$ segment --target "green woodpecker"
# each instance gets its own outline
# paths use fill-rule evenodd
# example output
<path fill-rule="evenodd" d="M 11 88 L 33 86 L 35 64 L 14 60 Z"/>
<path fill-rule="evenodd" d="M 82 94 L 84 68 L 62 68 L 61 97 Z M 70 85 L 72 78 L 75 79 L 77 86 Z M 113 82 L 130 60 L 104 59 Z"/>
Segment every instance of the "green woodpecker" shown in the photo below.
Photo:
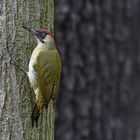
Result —
<path fill-rule="evenodd" d="M 53 34 L 44 29 L 31 30 L 30 28 L 24 26 L 22 27 L 26 29 L 30 32 L 34 35 L 35 35 L 37 42 L 37 46 L 33 51 L 30 60 L 29 65 L 29 69 L 27 73 L 30 83 L 34 91 L 36 99 L 36 103 L 33 109 L 32 116 L 32 126 L 34 126 L 34 121 L 36 124 L 37 127 L 38 125 L 38 120 L 44 106 L 47 109 L 49 101 L 51 100 L 55 100 L 57 96 L 59 88 L 60 79 L 61 71 L 61 59 L 56 47 L 55 40 Z"/>

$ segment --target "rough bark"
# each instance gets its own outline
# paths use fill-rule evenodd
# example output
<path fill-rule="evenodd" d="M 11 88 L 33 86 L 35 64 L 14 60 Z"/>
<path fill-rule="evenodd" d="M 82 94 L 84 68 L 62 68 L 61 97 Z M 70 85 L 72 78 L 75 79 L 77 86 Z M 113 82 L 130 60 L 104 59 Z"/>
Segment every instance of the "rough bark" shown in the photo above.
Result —
<path fill-rule="evenodd" d="M 63 75 L 61 96 L 57 106 L 58 112 L 60 114 L 65 114 L 62 116 L 58 115 L 57 122 L 56 136 L 57 140 L 140 140 L 140 102 L 140 35 L 140 4 L 139 0 L 68 0 L 70 1 L 62 0 L 56 1 L 56 21 L 57 19 L 56 30 L 57 36 L 63 61 Z"/>
<path fill-rule="evenodd" d="M 52 102 L 50 103 L 47 111 L 44 110 L 40 120 L 40 126 L 37 128 L 31 128 L 31 114 L 34 102 L 34 98 L 33 94 L 34 94 L 29 85 L 28 79 L 23 72 L 13 65 L 9 63 L 11 60 L 14 61 L 24 68 L 27 69 L 28 64 L 32 51 L 35 47 L 36 43 L 33 37 L 26 31 L 22 28 L 22 24 L 24 23 L 33 28 L 43 27 L 47 27 L 48 29 L 53 31 L 54 27 L 53 28 L 54 18 L 54 0 L 1 0 L 0 3 L 0 139 L 3 140 L 54 140 L 54 108 Z"/>

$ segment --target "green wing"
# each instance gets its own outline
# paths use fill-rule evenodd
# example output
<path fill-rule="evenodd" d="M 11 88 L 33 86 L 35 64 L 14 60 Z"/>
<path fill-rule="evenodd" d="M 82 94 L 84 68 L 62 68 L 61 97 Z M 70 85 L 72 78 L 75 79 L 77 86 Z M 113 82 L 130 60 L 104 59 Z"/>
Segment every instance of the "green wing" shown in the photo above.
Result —
<path fill-rule="evenodd" d="M 42 96 L 42 98 L 48 101 L 53 97 L 54 99 L 57 95 L 59 88 L 60 79 L 61 69 L 61 61 L 59 53 L 58 54 L 57 50 L 41 50 L 37 58 L 37 63 L 34 68 L 37 73 L 38 80 L 40 92 Z"/>

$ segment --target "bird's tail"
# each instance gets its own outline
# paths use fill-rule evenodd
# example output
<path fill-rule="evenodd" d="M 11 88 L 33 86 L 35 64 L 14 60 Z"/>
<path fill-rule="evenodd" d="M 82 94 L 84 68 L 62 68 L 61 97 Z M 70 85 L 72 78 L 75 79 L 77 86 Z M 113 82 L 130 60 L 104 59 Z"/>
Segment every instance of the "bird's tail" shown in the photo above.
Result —
<path fill-rule="evenodd" d="M 34 106 L 32 113 L 31 120 L 32 118 L 32 128 L 34 125 L 34 123 L 36 123 L 36 127 L 38 127 L 38 123 L 39 117 L 43 109 L 43 103 L 44 105 L 43 100 L 40 96 L 39 96 L 37 101 L 35 105 Z"/>
<path fill-rule="evenodd" d="M 32 121 L 32 128 L 34 125 L 34 123 L 36 123 L 36 127 L 38 127 L 38 120 L 40 115 L 40 111 L 38 107 L 37 106 L 37 102 L 34 106 L 31 117 Z"/>
<path fill-rule="evenodd" d="M 38 123 L 39 117 L 42 111 L 44 106 L 45 106 L 46 110 L 48 107 L 48 101 L 41 98 L 39 99 L 38 100 L 36 104 L 35 103 L 33 110 L 31 118 L 32 120 L 32 126 L 33 128 L 35 122 L 36 126 L 37 127 L 38 127 Z"/>

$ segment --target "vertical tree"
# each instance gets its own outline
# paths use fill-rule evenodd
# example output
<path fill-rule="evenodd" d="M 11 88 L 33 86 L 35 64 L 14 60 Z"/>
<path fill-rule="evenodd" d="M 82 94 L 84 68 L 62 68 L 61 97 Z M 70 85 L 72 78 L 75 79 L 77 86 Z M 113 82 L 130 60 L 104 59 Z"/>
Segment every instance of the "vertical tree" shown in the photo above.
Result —
<path fill-rule="evenodd" d="M 139 126 L 140 119 L 139 115 L 140 87 L 140 24 L 139 16 L 140 10 L 140 4 L 138 0 L 76 0 L 78 1 L 72 0 L 67 1 L 61 0 L 56 2 L 57 21 L 56 28 L 59 37 L 58 42 L 61 51 L 63 62 L 63 80 L 61 96 L 62 103 L 58 105 L 58 112 L 66 115 L 58 116 L 57 127 L 57 140 L 136 140 L 140 140 L 139 131 Z"/>
<path fill-rule="evenodd" d="M 29 88 L 29 83 L 25 74 L 16 67 L 10 64 L 10 61 L 14 61 L 26 69 L 27 69 L 29 59 L 32 52 L 36 44 L 33 37 L 29 35 L 27 31 L 22 28 L 22 24 L 24 23 L 33 28 L 42 27 L 47 27 L 48 29 L 53 31 L 54 27 L 53 28 L 54 18 L 54 1 L 52 0 L 1 0 L 0 3 L 0 63 L 0 139 L 3 140 L 47 140 L 54 140 L 54 114 L 53 105 L 54 104 L 50 103 L 47 111 L 44 110 L 42 115 L 40 121 L 42 121 L 39 128 L 31 128 L 31 114 L 34 100 L 32 95 L 34 94 L 30 87 Z"/>

